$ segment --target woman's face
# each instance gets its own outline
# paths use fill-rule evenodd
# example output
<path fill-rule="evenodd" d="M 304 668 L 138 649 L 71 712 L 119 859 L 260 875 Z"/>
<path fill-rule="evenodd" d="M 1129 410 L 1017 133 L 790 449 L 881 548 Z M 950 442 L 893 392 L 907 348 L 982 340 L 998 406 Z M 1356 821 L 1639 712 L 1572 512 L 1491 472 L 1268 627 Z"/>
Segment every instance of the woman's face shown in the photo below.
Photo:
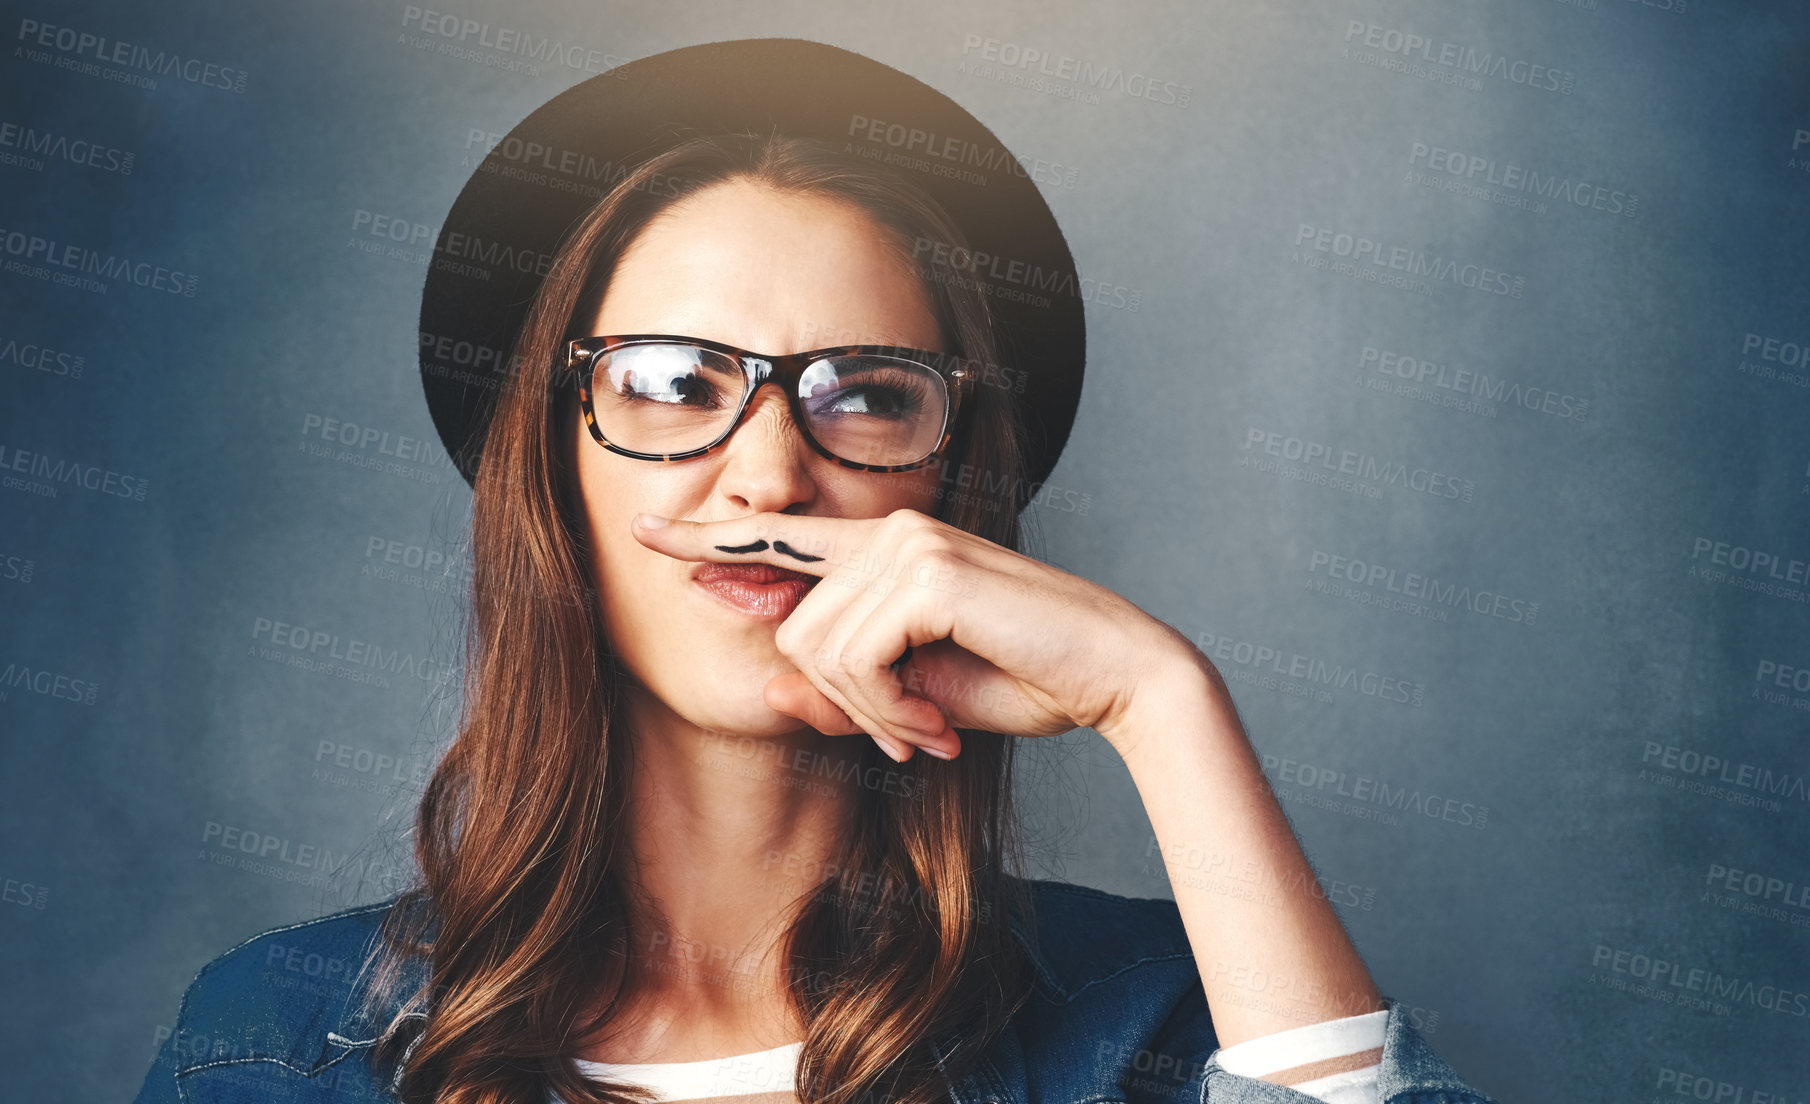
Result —
<path fill-rule="evenodd" d="M 767 511 L 872 518 L 905 506 L 934 513 L 937 465 L 895 474 L 846 469 L 818 454 L 802 439 L 780 387 L 762 386 L 737 430 L 714 452 L 682 461 L 649 463 L 600 448 L 578 418 L 571 420 L 579 487 L 590 528 L 594 575 L 608 637 L 623 665 L 656 700 L 631 689 L 630 708 L 644 718 L 663 706 L 695 725 L 742 735 L 775 735 L 802 725 L 765 705 L 761 690 L 771 678 L 796 669 L 773 645 L 779 619 L 734 609 L 692 579 L 702 563 L 669 558 L 642 545 L 631 532 L 631 519 L 640 511 L 683 520 L 715 521 Z M 670 206 L 640 232 L 618 262 L 590 334 L 663 333 L 712 340 L 773 356 L 844 344 L 887 344 L 941 351 L 940 333 L 923 286 L 869 216 L 848 201 L 822 195 L 786 193 L 740 178 L 706 187 Z"/>

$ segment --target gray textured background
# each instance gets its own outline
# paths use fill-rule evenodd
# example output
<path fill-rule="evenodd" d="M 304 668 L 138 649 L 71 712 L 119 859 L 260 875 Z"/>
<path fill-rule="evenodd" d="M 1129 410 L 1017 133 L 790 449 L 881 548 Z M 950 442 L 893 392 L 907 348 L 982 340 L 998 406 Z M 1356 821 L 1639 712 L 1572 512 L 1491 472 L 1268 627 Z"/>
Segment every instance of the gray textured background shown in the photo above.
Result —
<path fill-rule="evenodd" d="M 1041 555 L 1127 595 L 1216 654 L 1279 793 L 1384 991 L 1424 1010 L 1430 1040 L 1459 1070 L 1501 1100 L 1653 1100 L 1679 1081 L 1810 1097 L 1809 680 L 1779 690 L 1773 670 L 1810 667 L 1805 587 L 1756 589 L 1769 570 L 1715 565 L 1714 541 L 1774 556 L 1784 573 L 1810 562 L 1810 373 L 1788 362 L 1810 339 L 1810 8 L 1790 0 L 1200 4 L 592 4 L 449 0 L 439 10 L 632 58 L 703 40 L 790 34 L 857 49 L 935 84 L 975 111 L 1016 153 L 1062 166 L 1048 195 L 1085 276 L 1119 290 L 1091 306 L 1088 387 L 1048 505 L 1032 510 Z M 548 66 L 529 73 L 414 48 L 407 4 L 44 3 L 6 6 L 0 122 L 96 145 L 98 166 L 23 150 L 0 130 L 0 772 L 4 776 L 0 950 L 9 1098 L 95 1101 L 131 1095 L 196 968 L 253 931 L 387 895 L 405 873 L 397 839 L 449 715 L 434 674 L 452 654 L 458 574 L 383 562 L 388 547 L 455 558 L 469 495 L 437 450 L 412 362 L 423 261 L 381 254 L 359 211 L 423 225 L 430 238 L 482 150 L 471 131 L 501 132 L 585 72 Z M 1126 894 L 1169 895 L 1136 794 L 1110 750 L 1084 731 L 1028 748 L 1032 822 L 1048 873 Z M 1441 282 L 1408 290 L 1325 270 L 1303 225 L 1507 273 L 1517 297 Z M 31 45 L 23 20 L 69 27 L 245 72 L 243 92 L 163 76 L 145 89 L 72 68 L 81 53 Z M 1543 211 L 1428 187 L 1417 143 L 1604 189 L 1629 215 L 1549 199 Z M 421 674 L 364 685 L 259 658 L 263 623 L 284 622 L 409 653 Z M 1354 492 L 1294 479 L 1254 431 L 1467 480 L 1468 502 L 1375 482 Z M 1063 81 L 1012 84 L 982 71 L 987 39 L 1189 87 L 1185 107 Z M 101 292 L 58 284 L 25 267 L 16 231 L 195 276 L 192 297 L 114 279 Z M 1538 604 L 1531 623 L 1436 602 L 1419 610 L 1373 604 L 1388 589 L 1328 577 L 1332 555 Z M 1404 395 L 1368 348 L 1468 371 L 1586 412 L 1571 419 L 1505 401 L 1467 411 L 1449 386 Z M 1513 69 L 1464 85 L 1380 65 L 1399 33 L 1464 56 L 1501 55 Z M 1732 988 L 1715 1008 L 1692 1007 L 1611 963 L 1619 951 L 1715 972 Z M 1336 797 L 1339 772 L 1458 801 L 1451 820 Z M 327 418 L 376 429 L 389 444 L 313 451 Z M 280 841 L 277 857 L 248 870 L 222 841 L 228 828 Z M 1409 702 L 1320 682 L 1345 668 L 1406 685 Z M 1793 885 L 1767 899 L 1710 880 L 1720 866 Z M 95 480 L 34 489 L 33 456 Z M 1552 70 L 1558 91 L 1511 80 Z"/>

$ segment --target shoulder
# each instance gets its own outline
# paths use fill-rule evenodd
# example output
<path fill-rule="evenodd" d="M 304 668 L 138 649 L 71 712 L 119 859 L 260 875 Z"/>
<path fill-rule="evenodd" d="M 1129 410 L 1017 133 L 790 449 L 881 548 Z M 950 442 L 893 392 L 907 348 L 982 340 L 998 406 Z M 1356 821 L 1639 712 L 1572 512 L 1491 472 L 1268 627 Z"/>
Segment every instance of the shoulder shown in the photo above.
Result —
<path fill-rule="evenodd" d="M 331 1045 L 331 1040 L 347 1038 L 338 1028 L 363 1026 L 355 1012 L 383 920 L 395 902 L 394 897 L 379 903 L 351 908 L 310 920 L 266 929 L 248 937 L 202 966 L 184 993 L 176 1021 L 177 1076 L 212 1067 L 254 1061 L 271 1061 L 310 1075 L 353 1049 Z"/>
<path fill-rule="evenodd" d="M 1131 974 L 1176 973 L 1184 986 L 1197 977 L 1192 950 L 1175 901 L 1166 898 L 1128 897 L 1080 885 L 1048 879 L 1018 879 L 1028 891 L 1032 907 L 1032 924 L 1015 917 L 1015 929 L 1037 969 L 1046 996 L 1066 1003 L 1091 987 Z"/>
<path fill-rule="evenodd" d="M 988 1056 L 998 1080 L 1017 1089 L 1011 1098 L 1105 1101 L 1181 1100 L 1187 1077 L 1201 1067 L 1217 1044 L 1197 963 L 1175 901 L 1165 898 L 1123 896 L 1056 880 L 1026 881 L 1035 923 L 1015 923 L 1037 972 L 1036 995 L 1016 1013 L 1015 1030 L 1004 1034 Z"/>

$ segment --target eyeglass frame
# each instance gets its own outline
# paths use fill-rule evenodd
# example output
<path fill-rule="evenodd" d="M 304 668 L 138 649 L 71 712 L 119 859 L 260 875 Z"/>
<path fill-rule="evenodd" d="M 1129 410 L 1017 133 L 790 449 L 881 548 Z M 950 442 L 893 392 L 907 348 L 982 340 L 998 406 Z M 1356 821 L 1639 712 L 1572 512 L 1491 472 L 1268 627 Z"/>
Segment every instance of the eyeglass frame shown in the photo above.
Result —
<path fill-rule="evenodd" d="M 815 452 L 847 469 L 885 473 L 911 471 L 929 465 L 947 450 L 977 375 L 965 359 L 952 354 L 900 346 L 878 345 L 839 345 L 778 356 L 761 354 L 719 342 L 668 333 L 585 336 L 567 341 L 564 369 L 575 377 L 584 421 L 594 440 L 607 450 L 634 459 L 668 463 L 704 455 L 721 447 L 740 428 L 759 388 L 769 383 L 778 384 L 787 400 L 796 428 Z M 679 344 L 701 348 L 727 356 L 743 371 L 747 384 L 738 410 L 722 434 L 706 446 L 678 453 L 645 453 L 627 449 L 606 439 L 597 423 L 592 402 L 593 361 L 598 354 L 634 345 Z M 947 401 L 939 443 L 921 459 L 905 465 L 862 464 L 834 454 L 813 436 L 797 389 L 805 369 L 819 360 L 850 355 L 882 356 L 908 361 L 937 373 L 943 379 Z"/>

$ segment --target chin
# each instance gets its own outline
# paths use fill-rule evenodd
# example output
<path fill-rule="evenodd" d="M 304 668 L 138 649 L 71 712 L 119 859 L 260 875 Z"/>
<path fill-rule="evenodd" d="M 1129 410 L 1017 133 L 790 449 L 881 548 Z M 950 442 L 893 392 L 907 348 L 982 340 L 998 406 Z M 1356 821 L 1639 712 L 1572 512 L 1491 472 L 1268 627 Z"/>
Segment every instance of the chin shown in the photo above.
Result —
<path fill-rule="evenodd" d="M 676 714 L 699 727 L 736 736 L 759 737 L 777 736 L 806 726 L 804 721 L 773 709 L 764 700 L 764 687 L 774 676 L 794 671 L 795 667 L 774 649 L 768 641 L 765 660 L 749 655 L 722 654 L 705 662 L 720 671 L 734 671 L 734 676 L 693 682 L 686 673 L 667 682 L 677 690 L 665 703 Z M 696 669 L 688 665 L 687 672 Z"/>
<path fill-rule="evenodd" d="M 734 739 L 765 739 L 777 737 L 807 727 L 802 720 L 770 709 L 757 693 L 751 698 L 740 700 L 718 699 L 708 703 L 695 703 L 693 708 L 679 710 L 681 715 L 707 732 Z"/>

